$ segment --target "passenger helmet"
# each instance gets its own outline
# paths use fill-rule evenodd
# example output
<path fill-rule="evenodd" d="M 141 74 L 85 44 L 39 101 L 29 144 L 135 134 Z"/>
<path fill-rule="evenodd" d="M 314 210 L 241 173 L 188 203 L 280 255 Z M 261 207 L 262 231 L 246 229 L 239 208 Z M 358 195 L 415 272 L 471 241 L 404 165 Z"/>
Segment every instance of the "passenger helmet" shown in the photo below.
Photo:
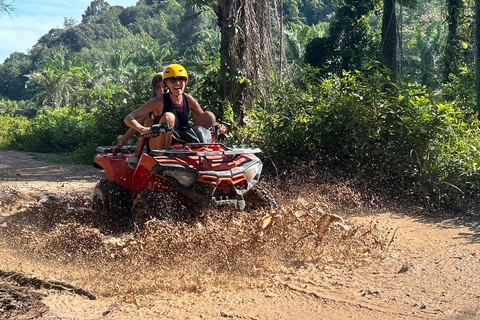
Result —
<path fill-rule="evenodd" d="M 185 77 L 187 80 L 186 82 L 188 82 L 188 78 L 187 72 L 185 68 L 182 66 L 178 64 L 173 64 L 166 67 L 163 72 L 163 80 L 174 77 Z"/>

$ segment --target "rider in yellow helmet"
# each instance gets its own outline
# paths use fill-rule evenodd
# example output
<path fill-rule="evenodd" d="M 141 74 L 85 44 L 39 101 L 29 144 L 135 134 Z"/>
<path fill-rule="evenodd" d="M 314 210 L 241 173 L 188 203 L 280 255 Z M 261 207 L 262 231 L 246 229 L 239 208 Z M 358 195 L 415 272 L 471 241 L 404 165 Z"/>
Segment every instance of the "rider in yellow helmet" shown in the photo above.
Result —
<path fill-rule="evenodd" d="M 188 94 L 184 93 L 185 88 L 188 81 L 188 75 L 186 69 L 182 66 L 178 64 L 173 64 L 166 67 L 163 72 L 163 80 L 168 92 L 150 100 L 141 107 L 126 116 L 124 120 L 127 125 L 140 133 L 145 133 L 150 131 L 150 126 L 142 125 L 140 119 L 153 112 L 154 116 L 154 123 L 159 124 L 167 123 L 172 127 L 179 132 L 183 132 L 194 126 L 199 126 L 207 128 L 216 124 L 216 119 L 212 112 L 204 112 L 195 98 Z M 172 134 L 169 132 L 156 137 L 152 137 L 149 142 L 150 149 L 167 149 L 172 143 Z M 189 118 L 190 110 L 195 118 L 195 122 L 190 122 Z"/>

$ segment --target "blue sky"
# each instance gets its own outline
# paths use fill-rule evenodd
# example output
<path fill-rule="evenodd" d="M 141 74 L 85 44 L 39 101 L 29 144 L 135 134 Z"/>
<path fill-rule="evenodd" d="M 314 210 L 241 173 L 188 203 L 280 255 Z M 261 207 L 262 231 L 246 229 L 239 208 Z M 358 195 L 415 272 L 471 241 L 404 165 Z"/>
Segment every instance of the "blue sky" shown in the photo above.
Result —
<path fill-rule="evenodd" d="M 58 27 L 63 27 L 65 17 L 71 18 L 80 23 L 82 15 L 90 4 L 92 0 L 76 0 L 72 1 L 58 0 L 45 0 L 41 1 L 31 0 L 6 0 L 6 3 L 14 5 L 17 9 L 17 15 L 11 18 L 7 15 L 0 15 L 0 63 L 3 63 L 6 58 L 13 52 L 22 52 L 26 53 L 36 44 L 37 40 L 51 29 Z M 137 0 L 105 0 L 111 5 L 121 5 L 125 7 L 136 5 Z"/>

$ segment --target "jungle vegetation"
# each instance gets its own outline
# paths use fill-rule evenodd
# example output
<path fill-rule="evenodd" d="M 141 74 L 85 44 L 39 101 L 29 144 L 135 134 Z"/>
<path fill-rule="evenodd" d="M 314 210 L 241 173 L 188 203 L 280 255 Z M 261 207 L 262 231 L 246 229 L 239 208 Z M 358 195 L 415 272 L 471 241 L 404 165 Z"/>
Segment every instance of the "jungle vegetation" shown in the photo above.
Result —
<path fill-rule="evenodd" d="M 149 83 L 151 77 L 170 63 L 181 63 L 187 68 L 190 78 L 187 91 L 197 98 L 204 109 L 212 111 L 230 129 L 224 139 L 231 145 L 248 145 L 262 147 L 265 166 L 274 174 L 304 164 L 313 171 L 328 170 L 364 181 L 373 190 L 377 189 L 402 198 L 410 197 L 436 208 L 465 208 L 477 204 L 480 191 L 480 138 L 476 86 L 478 65 L 475 56 L 477 3 L 461 0 L 402 0 L 282 0 L 278 1 L 140 0 L 133 7 L 112 6 L 103 0 L 93 0 L 86 9 L 81 21 L 66 19 L 62 28 L 50 29 L 27 53 L 13 52 L 0 66 L 0 148 L 64 154 L 73 162 L 91 163 L 97 145 L 111 145 L 127 129 L 121 119 L 150 98 Z M 13 14 L 12 8 L 5 8 L 1 2 L 0 12 Z"/>

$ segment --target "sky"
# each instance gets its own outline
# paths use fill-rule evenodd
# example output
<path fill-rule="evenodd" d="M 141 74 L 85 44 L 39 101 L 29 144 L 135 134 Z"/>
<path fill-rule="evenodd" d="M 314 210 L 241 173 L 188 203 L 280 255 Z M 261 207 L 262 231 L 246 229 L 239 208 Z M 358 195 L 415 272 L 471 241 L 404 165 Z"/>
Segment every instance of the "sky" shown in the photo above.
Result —
<path fill-rule="evenodd" d="M 22 52 L 26 53 L 35 45 L 39 38 L 48 32 L 51 28 L 63 27 L 65 17 L 74 19 L 75 21 L 80 22 L 84 13 L 93 0 L 76 0 L 72 1 L 58 0 L 45 0 L 41 1 L 35 0 L 5 0 L 6 3 L 16 6 L 16 15 L 9 16 L 5 14 L 0 15 L 0 63 L 3 63 L 6 58 L 13 52 Z M 105 0 L 111 5 L 120 5 L 124 7 L 132 6 L 136 4 L 138 0 Z"/>

